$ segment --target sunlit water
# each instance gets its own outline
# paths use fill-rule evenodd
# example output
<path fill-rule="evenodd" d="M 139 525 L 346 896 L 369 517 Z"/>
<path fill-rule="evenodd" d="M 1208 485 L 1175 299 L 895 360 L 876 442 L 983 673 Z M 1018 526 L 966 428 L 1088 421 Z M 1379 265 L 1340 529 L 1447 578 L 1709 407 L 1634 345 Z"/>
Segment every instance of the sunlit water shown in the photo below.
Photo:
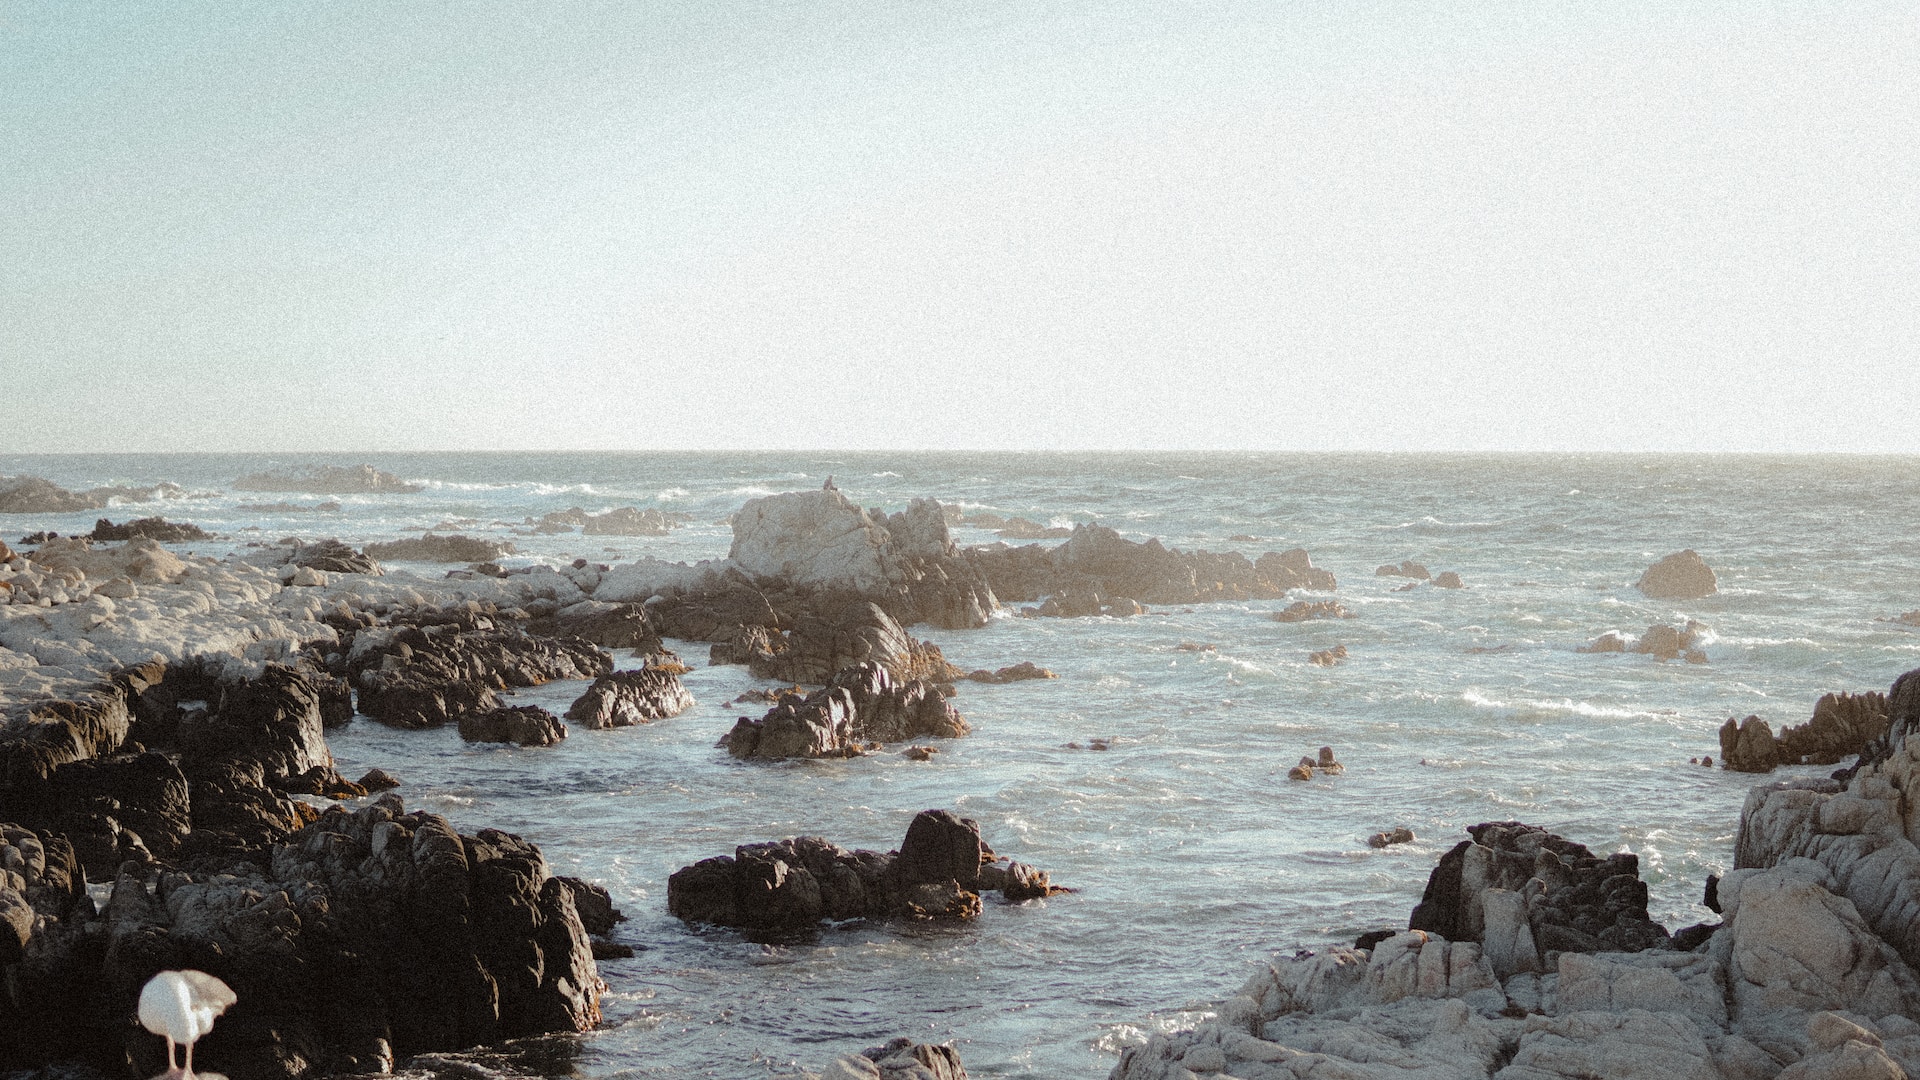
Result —
<path fill-rule="evenodd" d="M 686 679 L 699 704 L 687 714 L 643 728 L 574 732 L 551 750 L 467 746 L 450 730 L 398 733 L 362 719 L 330 739 L 343 773 L 378 765 L 402 777 L 408 805 L 445 814 L 464 830 L 498 826 L 538 841 L 557 870 L 605 883 L 629 918 L 616 932 L 638 955 L 604 963 L 606 1028 L 522 1060 L 548 1072 L 589 1076 L 763 1076 L 903 1035 L 957 1042 L 971 1076 L 1101 1077 L 1127 1042 L 1183 1022 L 1238 987 L 1254 959 L 1404 922 L 1435 859 L 1475 821 L 1517 819 L 1548 826 L 1599 851 L 1638 851 L 1656 916 L 1675 928 L 1710 916 L 1696 904 L 1706 874 L 1727 868 L 1738 807 L 1751 779 L 1686 764 L 1718 749 L 1714 731 L 1730 715 L 1798 724 L 1828 690 L 1879 689 L 1920 662 L 1920 633 L 1883 620 L 1920 605 L 1920 459 L 1512 456 L 513 455 L 0 459 L 0 472 L 36 472 L 69 487 L 172 479 L 207 497 L 107 512 L 116 520 L 159 511 L 224 534 L 214 552 L 264 536 L 385 540 L 464 518 L 468 534 L 510 536 L 510 524 L 568 506 L 685 509 L 696 521 L 666 538 L 512 537 L 529 560 L 723 557 L 731 532 L 719 521 L 753 495 L 818 486 L 828 475 L 861 504 L 897 510 L 915 495 L 1058 523 L 1098 519 L 1133 537 L 1250 554 L 1302 545 L 1337 575 L 1352 621 L 1274 624 L 1275 602 L 1163 608 L 1133 620 L 998 620 L 980 631 L 921 631 L 967 669 L 1032 660 L 1059 673 L 1058 681 L 963 687 L 956 702 L 975 730 L 924 764 L 885 754 L 850 761 L 741 765 L 714 744 L 739 712 L 721 705 L 755 683 L 741 667 L 698 668 Z M 748 842 L 806 833 L 884 851 L 926 807 L 949 807 L 977 819 L 995 850 L 1049 870 L 1073 894 L 1012 906 L 994 903 L 970 926 L 850 923 L 778 945 L 682 924 L 665 913 L 666 878 L 678 867 Z M 265 465 L 364 461 L 429 484 L 419 495 L 344 496 L 339 514 L 259 515 L 238 503 L 319 502 L 322 497 L 230 492 L 234 477 Z M 1573 651 L 1601 633 L 1693 617 L 1712 628 L 1706 666 Z M 1685 604 L 1647 600 L 1630 586 L 1654 558 L 1695 547 L 1720 574 L 1721 594 Z M 1467 589 L 1404 591 L 1373 568 L 1408 558 L 1461 573 Z M 1293 783 L 1286 769 L 1323 744 L 1335 746 L 1346 775 Z M 557 683 L 518 695 L 560 712 L 584 684 Z M 1418 842 L 1374 851 L 1364 838 L 1402 824 Z M 32 518 L 31 527 L 85 532 L 90 514 Z M 1344 665 L 1314 668 L 1306 654 L 1339 643 L 1351 651 Z M 963 528 L 962 544 L 995 539 Z"/>

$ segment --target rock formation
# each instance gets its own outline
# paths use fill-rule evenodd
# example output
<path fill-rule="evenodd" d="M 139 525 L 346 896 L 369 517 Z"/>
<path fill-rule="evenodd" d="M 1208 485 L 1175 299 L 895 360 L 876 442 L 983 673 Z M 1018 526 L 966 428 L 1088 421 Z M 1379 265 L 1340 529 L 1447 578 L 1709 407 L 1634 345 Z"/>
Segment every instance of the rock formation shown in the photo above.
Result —
<path fill-rule="evenodd" d="M 288 565 L 330 573 L 380 575 L 384 573 L 376 560 L 335 539 L 330 539 L 295 545 L 288 560 Z"/>
<path fill-rule="evenodd" d="M 365 549 L 367 556 L 375 560 L 453 563 L 477 563 L 491 561 L 516 550 L 512 543 L 472 537 L 461 534 L 445 535 L 429 532 L 420 538 L 370 544 Z"/>
<path fill-rule="evenodd" d="M 1826 694 L 1817 701 L 1811 718 L 1804 724 L 1784 730 L 1776 737 L 1764 720 L 1752 715 L 1742 720 L 1728 719 L 1718 732 L 1724 768 L 1737 772 L 1765 773 L 1780 765 L 1809 764 L 1830 765 L 1862 753 L 1871 744 L 1886 737 L 1889 727 L 1886 696 L 1875 691 L 1861 694 Z"/>
<path fill-rule="evenodd" d="M 984 669 L 978 669 L 962 676 L 970 681 L 994 684 L 1003 684 L 1011 682 L 1040 679 L 1054 679 L 1058 677 L 1055 673 L 1046 668 L 1036 666 L 1031 661 L 1024 661 L 1018 664 L 1004 667 L 991 671 Z"/>
<path fill-rule="evenodd" d="M 115 499 L 127 502 L 144 502 L 167 498 L 176 498 L 185 493 L 177 484 L 164 483 L 149 487 L 108 486 L 75 493 L 37 476 L 0 476 L 0 513 L 37 514 L 80 512 L 107 508 Z"/>
<path fill-rule="evenodd" d="M 192 523 L 170 523 L 163 517 L 151 517 L 129 521 L 119 526 L 104 518 L 98 520 L 89 538 L 96 543 L 128 541 L 137 537 L 150 539 L 163 543 L 178 543 L 211 540 L 212 536 Z"/>
<path fill-rule="evenodd" d="M 566 718 L 594 730 L 646 723 L 679 715 L 694 704 L 694 699 L 673 671 L 650 666 L 634 671 L 616 672 L 600 676 L 567 710 Z"/>
<path fill-rule="evenodd" d="M 258 472 L 245 475 L 233 481 L 233 489 L 243 491 L 280 492 L 299 492 L 321 494 L 411 494 L 424 490 L 422 485 L 408 483 L 395 475 L 364 464 L 352 467 L 326 465 L 300 470 Z"/>
<path fill-rule="evenodd" d="M 510 743 L 525 747 L 552 746 L 568 737 L 566 726 L 549 711 L 538 706 L 527 705 L 464 713 L 458 717 L 458 731 L 464 741 Z"/>
<path fill-rule="evenodd" d="M 981 892 L 998 891 L 1009 901 L 1048 896 L 1060 890 L 1050 884 L 1047 874 L 1020 863 L 999 860 L 981 838 L 977 823 L 942 810 L 926 810 L 915 816 L 898 851 L 884 854 L 865 850 L 849 851 L 816 836 L 740 846 L 733 855 L 710 858 L 678 870 L 668 880 L 668 910 L 685 921 L 769 931 L 790 931 L 812 927 L 824 920 L 901 917 L 965 919 L 981 914 Z"/>
<path fill-rule="evenodd" d="M 1295 588 L 1331 590 L 1336 586 L 1332 573 L 1314 567 L 1304 549 L 1265 554 L 1253 561 L 1238 553 L 1185 552 L 1167 548 L 1155 539 L 1135 544 L 1105 525 L 1077 525 L 1067 542 L 1051 549 L 1038 545 L 1012 547 L 1002 544 L 968 548 L 965 556 L 984 576 L 1003 601 L 1037 601 L 1044 597 L 1075 593 L 1127 598 L 1144 604 L 1177 604 L 1223 600 L 1276 599 Z"/>
<path fill-rule="evenodd" d="M 442 623 L 370 629 L 358 632 L 345 659 L 346 676 L 356 691 L 359 711 L 387 725 L 405 728 L 431 727 L 455 721 L 464 713 L 486 711 L 499 707 L 496 691 L 537 685 L 557 679 L 588 678 L 610 673 L 613 659 L 596 647 L 582 640 L 535 637 L 519 630 L 496 630 L 484 616 Z"/>
<path fill-rule="evenodd" d="M 918 1043 L 907 1037 L 898 1037 L 881 1046 L 867 1048 L 857 1055 L 841 1055 L 824 1073 L 802 1072 L 779 1080 L 966 1080 L 967 1075 L 958 1053 L 950 1044 Z"/>
<path fill-rule="evenodd" d="M 658 536 L 667 534 L 679 523 L 657 508 L 640 509 L 630 506 L 615 509 L 596 515 L 586 515 L 581 523 L 583 533 L 590 535 Z"/>
<path fill-rule="evenodd" d="M 1696 599 L 1717 593 L 1717 579 L 1715 573 L 1693 549 L 1687 549 L 1662 558 L 1647 569 L 1636 583 L 1636 588 L 1649 597 L 1659 599 Z"/>
<path fill-rule="evenodd" d="M 1401 561 L 1398 565 L 1388 564 L 1379 566 L 1376 570 L 1376 576 L 1400 576 L 1424 581 L 1430 579 L 1432 575 L 1426 566 L 1410 559 Z"/>
<path fill-rule="evenodd" d="M 784 697 L 758 721 L 742 716 L 724 740 L 732 757 L 766 760 L 800 757 L 825 758 L 854 756 L 865 752 L 875 744 L 923 738 L 954 738 L 966 735 L 971 729 L 948 701 L 933 685 L 919 680 L 899 685 L 882 664 L 867 661 L 841 670 L 821 689 L 798 701 Z"/>

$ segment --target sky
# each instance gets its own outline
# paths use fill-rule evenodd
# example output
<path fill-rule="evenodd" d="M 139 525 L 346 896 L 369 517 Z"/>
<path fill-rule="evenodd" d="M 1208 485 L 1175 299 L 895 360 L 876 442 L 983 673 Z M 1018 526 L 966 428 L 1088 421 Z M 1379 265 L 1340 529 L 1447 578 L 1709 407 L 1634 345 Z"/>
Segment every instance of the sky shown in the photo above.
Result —
<path fill-rule="evenodd" d="M 1920 451 L 1920 34 L 1920 8 L 1874 3 L 1374 3 L 712 2 L 108 3 L 0 1 L 0 449 L 13 452 L 496 449 L 987 449 Z"/>

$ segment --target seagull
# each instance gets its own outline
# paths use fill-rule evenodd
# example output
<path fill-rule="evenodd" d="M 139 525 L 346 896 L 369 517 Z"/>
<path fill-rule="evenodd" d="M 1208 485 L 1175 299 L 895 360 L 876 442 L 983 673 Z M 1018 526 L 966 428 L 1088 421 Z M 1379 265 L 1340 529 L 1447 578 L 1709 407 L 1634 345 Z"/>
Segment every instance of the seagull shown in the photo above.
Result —
<path fill-rule="evenodd" d="M 219 978 L 197 970 L 166 970 L 157 974 L 144 985 L 138 1002 L 138 1018 L 146 1029 L 167 1039 L 169 1067 L 164 1080 L 192 1080 L 192 1049 L 194 1041 L 210 1032 L 215 1018 L 238 1000 L 234 991 Z M 175 1043 L 185 1043 L 184 1065 L 174 1066 Z"/>

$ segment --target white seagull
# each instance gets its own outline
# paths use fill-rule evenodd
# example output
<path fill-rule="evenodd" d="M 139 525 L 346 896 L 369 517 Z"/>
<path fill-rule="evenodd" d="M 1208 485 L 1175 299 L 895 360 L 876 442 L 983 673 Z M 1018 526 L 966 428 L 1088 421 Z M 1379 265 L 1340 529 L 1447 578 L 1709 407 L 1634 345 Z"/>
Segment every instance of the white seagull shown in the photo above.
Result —
<path fill-rule="evenodd" d="M 234 991 L 219 978 L 197 970 L 165 970 L 156 975 L 143 986 L 138 1005 L 138 1018 L 146 1029 L 167 1039 L 169 1065 L 165 1080 L 192 1080 L 192 1048 L 195 1041 L 209 1032 L 215 1019 L 238 1000 Z M 185 1044 L 184 1065 L 174 1066 L 175 1043 Z"/>

